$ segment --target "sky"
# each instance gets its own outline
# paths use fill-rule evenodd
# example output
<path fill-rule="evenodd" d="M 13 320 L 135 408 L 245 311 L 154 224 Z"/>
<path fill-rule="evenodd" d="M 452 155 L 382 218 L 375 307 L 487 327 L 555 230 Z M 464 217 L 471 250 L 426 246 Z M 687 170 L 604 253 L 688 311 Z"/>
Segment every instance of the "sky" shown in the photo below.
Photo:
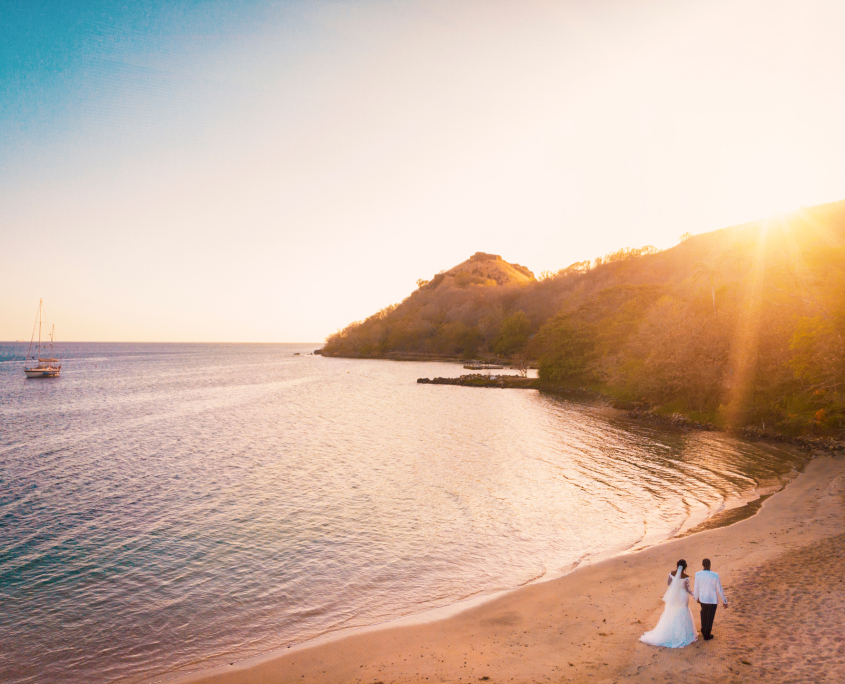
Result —
<path fill-rule="evenodd" d="M 840 1 L 519 1 L 99 2 L 0 1 L 0 340 L 28 339 L 40 297 L 59 341 L 320 342 L 326 335 L 409 295 L 416 283 L 485 250 L 540 273 L 627 247 L 676 245 L 681 234 L 704 232 L 797 208 L 845 198 L 845 4 Z"/>

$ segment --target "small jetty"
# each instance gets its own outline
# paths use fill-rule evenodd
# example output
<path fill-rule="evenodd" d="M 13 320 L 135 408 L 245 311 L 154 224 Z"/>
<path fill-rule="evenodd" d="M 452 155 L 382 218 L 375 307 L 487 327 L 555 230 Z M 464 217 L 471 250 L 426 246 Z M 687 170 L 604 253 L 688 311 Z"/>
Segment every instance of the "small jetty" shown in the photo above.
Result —
<path fill-rule="evenodd" d="M 530 389 L 539 389 L 539 380 L 535 378 L 529 378 L 516 375 L 502 375 L 468 374 L 456 377 L 417 378 L 417 384 L 453 385 L 471 387 L 507 388 Z"/>
<path fill-rule="evenodd" d="M 482 370 L 503 369 L 505 365 L 501 365 L 490 363 L 471 363 L 462 365 L 464 369 L 475 370 Z"/>

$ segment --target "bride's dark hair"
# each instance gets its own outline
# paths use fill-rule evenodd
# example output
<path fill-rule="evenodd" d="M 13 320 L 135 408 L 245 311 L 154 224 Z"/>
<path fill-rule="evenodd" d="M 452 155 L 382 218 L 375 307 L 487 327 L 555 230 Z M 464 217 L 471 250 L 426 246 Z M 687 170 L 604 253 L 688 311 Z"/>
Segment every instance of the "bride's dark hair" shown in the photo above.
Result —
<path fill-rule="evenodd" d="M 678 561 L 676 565 L 682 567 L 684 571 L 686 570 L 687 566 L 687 562 L 683 559 L 682 559 Z"/>

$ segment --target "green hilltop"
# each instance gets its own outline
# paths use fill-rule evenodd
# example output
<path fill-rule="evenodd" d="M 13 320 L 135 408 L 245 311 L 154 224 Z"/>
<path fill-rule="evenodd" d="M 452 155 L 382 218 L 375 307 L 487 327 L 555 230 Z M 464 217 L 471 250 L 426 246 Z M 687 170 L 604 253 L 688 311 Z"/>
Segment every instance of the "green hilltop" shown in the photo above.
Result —
<path fill-rule="evenodd" d="M 622 400 L 647 403 L 665 412 L 676 411 L 721 424 L 759 423 L 784 432 L 840 433 L 845 404 L 845 200 L 695 236 L 684 234 L 679 245 L 666 250 L 628 248 L 536 278 L 529 269 L 483 252 L 425 282 L 400 304 L 385 308 L 364 321 L 353 323 L 327 339 L 323 355 L 374 358 L 521 358 L 537 364 L 542 384 L 560 387 L 591 387 Z"/>

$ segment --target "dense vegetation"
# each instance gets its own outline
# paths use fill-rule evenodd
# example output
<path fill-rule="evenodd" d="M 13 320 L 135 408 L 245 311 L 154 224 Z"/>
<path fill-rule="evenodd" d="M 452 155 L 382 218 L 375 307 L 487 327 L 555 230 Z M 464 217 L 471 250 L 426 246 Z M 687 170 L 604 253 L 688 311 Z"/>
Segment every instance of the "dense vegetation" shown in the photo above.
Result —
<path fill-rule="evenodd" d="M 529 358 L 537 362 L 541 379 L 550 384 L 594 387 L 622 399 L 648 402 L 666 411 L 680 411 L 723 424 L 755 423 L 790 432 L 839 432 L 845 414 L 845 201 L 802 210 L 797 213 L 695 236 L 684 235 L 679 246 L 664 251 L 627 249 L 534 278 L 528 270 L 483 253 L 425 282 L 407 299 L 329 337 L 324 351 L 326 355 L 396 358 L 425 354 L 470 357 L 489 355 Z M 510 266 L 523 276 L 511 279 L 500 275 Z M 485 277 L 484 265 L 497 268 L 497 279 Z"/>

